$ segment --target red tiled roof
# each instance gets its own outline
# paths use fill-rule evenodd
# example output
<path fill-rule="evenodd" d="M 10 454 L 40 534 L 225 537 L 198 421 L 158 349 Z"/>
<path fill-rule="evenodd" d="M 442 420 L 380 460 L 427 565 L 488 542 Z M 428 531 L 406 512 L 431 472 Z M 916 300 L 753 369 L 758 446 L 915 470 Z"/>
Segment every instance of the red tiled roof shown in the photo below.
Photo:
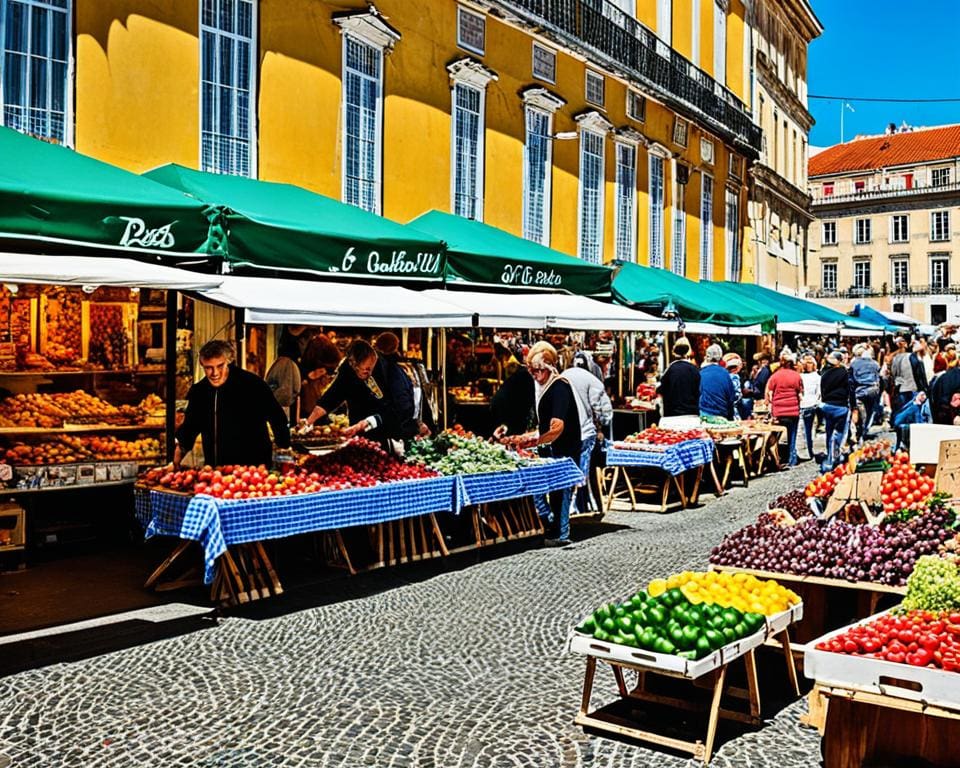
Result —
<path fill-rule="evenodd" d="M 960 124 L 861 139 L 833 146 L 810 158 L 808 162 L 808 173 L 810 177 L 843 172 L 874 169 L 950 158 L 960 156 Z"/>

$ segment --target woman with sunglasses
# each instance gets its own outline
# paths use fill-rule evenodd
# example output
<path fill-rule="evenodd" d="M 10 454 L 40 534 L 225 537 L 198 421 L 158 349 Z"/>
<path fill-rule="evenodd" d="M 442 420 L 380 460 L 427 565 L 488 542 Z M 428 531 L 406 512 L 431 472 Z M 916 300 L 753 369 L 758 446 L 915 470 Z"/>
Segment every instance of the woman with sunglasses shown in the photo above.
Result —
<path fill-rule="evenodd" d="M 581 437 L 580 420 L 575 393 L 569 383 L 558 375 L 559 356 L 556 349 L 547 342 L 539 342 L 531 348 L 526 359 L 527 368 L 535 383 L 535 396 L 538 432 L 523 435 L 518 442 L 528 447 L 537 446 L 541 456 L 557 458 L 567 457 L 579 464 L 581 449 Z M 550 493 L 549 504 L 545 495 L 534 496 L 534 501 L 547 530 L 546 546 L 565 546 L 571 543 L 569 536 L 569 516 L 573 487 Z"/>

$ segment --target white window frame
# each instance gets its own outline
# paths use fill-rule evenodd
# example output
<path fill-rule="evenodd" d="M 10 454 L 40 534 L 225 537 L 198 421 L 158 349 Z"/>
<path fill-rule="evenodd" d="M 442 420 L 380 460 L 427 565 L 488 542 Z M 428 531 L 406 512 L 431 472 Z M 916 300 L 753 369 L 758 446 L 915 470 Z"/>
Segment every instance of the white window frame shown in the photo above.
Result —
<path fill-rule="evenodd" d="M 722 86 L 726 86 L 726 66 L 727 10 L 726 6 L 727 0 L 714 0 L 714 71 L 713 76 L 715 81 Z"/>
<path fill-rule="evenodd" d="M 909 214 L 891 214 L 889 221 L 889 243 L 908 243 L 910 238 L 909 231 Z M 898 226 L 898 222 L 902 222 L 902 227 Z"/>
<path fill-rule="evenodd" d="M 835 262 L 821 262 L 821 289 L 826 292 L 836 293 L 838 289 L 838 264 Z M 828 271 L 832 272 L 832 279 L 828 281 L 827 276 Z M 827 284 L 832 281 L 832 285 Z"/>
<path fill-rule="evenodd" d="M 713 274 L 714 251 L 713 234 L 713 214 L 714 180 L 711 175 L 701 172 L 700 219 L 700 251 L 699 274 L 701 280 L 712 280 Z M 706 194 L 709 189 L 709 195 Z"/>
<path fill-rule="evenodd" d="M 258 155 L 257 95 L 259 0 L 252 0 L 251 35 L 248 39 L 235 32 L 230 32 L 204 24 L 204 0 L 198 2 L 200 55 L 199 110 L 199 166 L 202 171 L 240 175 L 256 179 Z M 248 102 L 248 134 L 245 138 L 238 135 L 228 136 L 217 126 L 210 132 L 204 130 L 204 89 L 203 66 L 205 46 L 203 41 L 205 33 L 211 33 L 219 40 L 227 39 L 234 43 L 233 71 L 228 85 L 223 82 L 220 76 L 221 57 L 218 48 L 214 54 L 215 80 L 211 81 L 214 89 L 213 102 L 210 107 L 215 125 L 219 119 L 221 90 L 225 85 L 237 94 L 240 90 L 238 66 L 239 58 L 236 54 L 237 47 L 241 42 L 249 45 L 249 59 L 248 66 L 249 80 L 247 84 Z M 216 141 L 218 137 L 222 139 L 246 140 L 248 152 L 246 174 L 240 170 L 216 165 Z M 214 146 L 209 164 L 205 161 L 204 152 L 205 133 L 213 133 Z M 240 118 L 236 103 L 232 116 L 235 122 Z M 216 15 L 220 4 L 214 0 L 208 0 L 214 4 Z M 235 3 L 235 13 L 240 4 Z"/>
<path fill-rule="evenodd" d="M 686 184 L 680 183 L 680 176 L 676 159 L 672 158 L 671 167 L 673 179 L 672 183 L 673 191 L 673 216 L 671 258 L 671 272 L 685 277 L 686 271 L 687 250 L 686 237 L 686 211 L 685 202 Z"/>
<path fill-rule="evenodd" d="M 683 118 L 676 116 L 674 122 L 672 136 L 672 142 L 677 145 L 686 148 L 689 142 L 689 122 Z"/>
<path fill-rule="evenodd" d="M 853 288 L 857 291 L 872 291 L 872 263 L 870 259 L 860 259 L 853 261 Z M 867 279 L 864 281 L 862 278 L 865 271 Z"/>
<path fill-rule="evenodd" d="M 75 139 L 74 93 L 75 89 L 75 50 L 73 26 L 75 0 L 67 0 L 65 9 L 50 5 L 42 0 L 19 0 L 18 4 L 24 7 L 28 18 L 26 38 L 27 54 L 22 80 L 22 92 L 28 101 L 23 105 L 15 105 L 24 109 L 24 125 L 11 125 L 7 118 L 7 95 L 4 88 L 4 78 L 7 54 L 6 41 L 6 19 L 8 0 L 0 0 L 0 71 L 0 124 L 28 135 L 39 136 L 73 148 Z M 32 17 L 31 8 L 43 8 L 52 13 L 62 13 L 66 14 L 64 47 L 65 63 L 63 103 L 63 137 L 50 134 L 30 131 L 29 113 L 33 107 L 30 101 L 31 84 L 30 59 L 38 58 L 33 51 Z M 52 106 L 52 77 L 48 77 L 45 92 L 46 104 Z M 52 59 L 45 55 L 43 59 L 47 64 L 48 71 L 52 69 L 50 65 Z M 53 111 L 48 105 L 40 109 L 48 115 Z M 52 44 L 52 27 L 48 27 L 48 42 Z"/>
<path fill-rule="evenodd" d="M 626 109 L 627 117 L 633 121 L 641 123 L 645 122 L 646 104 L 646 97 L 634 90 L 628 88 L 626 92 Z M 635 108 L 639 105 L 639 109 Z"/>
<path fill-rule="evenodd" d="M 605 133 L 581 127 L 580 136 L 580 148 L 578 210 L 578 254 L 581 259 L 593 264 L 603 264 L 605 192 Z M 588 163 L 593 164 L 599 159 L 599 166 L 596 170 L 595 189 L 595 200 L 591 211 L 588 207 L 587 195 L 590 190 L 587 185 Z M 595 223 L 596 230 L 588 235 L 588 219 L 592 219 Z M 587 151 L 592 143 L 599 146 L 599 154 Z"/>
<path fill-rule="evenodd" d="M 931 293 L 940 290 L 945 291 L 949 289 L 950 265 L 950 258 L 949 254 L 937 253 L 939 254 L 931 254 L 929 258 L 929 274 L 930 278 L 929 283 Z M 942 266 L 942 276 L 947 279 L 938 281 L 934 279 L 936 271 L 941 264 Z"/>
<path fill-rule="evenodd" d="M 602 108 L 605 106 L 605 80 L 604 76 L 587 68 L 585 72 L 584 90 L 586 103 Z M 600 99 L 591 98 L 591 79 L 595 87 L 599 87 L 600 95 Z"/>
<path fill-rule="evenodd" d="M 525 106 L 524 113 L 523 179 L 522 194 L 522 226 L 524 238 L 549 247 L 551 234 L 553 147 L 552 135 L 554 113 L 566 102 L 543 88 L 535 87 L 526 90 L 522 96 Z M 544 175 L 543 186 L 543 204 L 539 223 L 540 237 L 530 228 L 531 220 L 530 175 L 530 119 L 533 114 L 546 118 L 546 130 L 543 135 L 545 154 L 541 167 Z"/>
<path fill-rule="evenodd" d="M 950 211 L 946 209 L 930 211 L 930 229 L 929 238 L 930 242 L 946 242 L 950 240 Z"/>
<path fill-rule="evenodd" d="M 490 81 L 497 81 L 498 75 L 474 60 L 463 58 L 447 66 L 451 82 L 451 138 L 450 209 L 454 214 L 465 216 L 458 209 L 457 181 L 460 169 L 457 128 L 459 110 L 457 96 L 457 88 L 467 88 L 479 93 L 479 108 L 477 120 L 477 128 L 474 188 L 471 196 L 475 206 L 474 217 L 464 216 L 483 222 L 485 175 L 485 110 L 486 88 Z"/>
<path fill-rule="evenodd" d="M 854 242 L 859 245 L 872 243 L 872 220 L 868 217 L 864 218 L 855 219 L 854 224 Z"/>
<path fill-rule="evenodd" d="M 648 266 L 656 268 L 665 268 L 666 264 L 665 211 L 666 189 L 666 166 L 667 158 L 666 153 L 659 151 L 654 147 L 648 153 L 648 200 L 649 204 L 648 215 Z M 659 184 L 655 183 L 659 176 Z M 655 173 L 659 168 L 659 175 Z"/>
<path fill-rule="evenodd" d="M 946 186 L 951 183 L 952 171 L 950 166 L 945 167 L 935 168 L 931 169 L 930 178 L 931 186 Z"/>
<path fill-rule="evenodd" d="M 486 30 L 486 17 L 485 15 L 466 8 L 461 5 L 457 5 L 457 46 L 462 49 L 476 54 L 480 56 L 485 56 Z M 483 46 L 477 47 L 464 41 L 461 35 L 462 23 L 463 16 L 470 16 L 481 21 L 483 40 Z"/>
<path fill-rule="evenodd" d="M 531 56 L 531 69 L 533 78 L 552 84 L 556 83 L 557 51 L 533 41 Z M 537 69 L 537 52 L 538 50 L 552 57 L 552 77 L 547 77 L 545 73 L 539 73 Z"/>
<path fill-rule="evenodd" d="M 905 292 L 909 287 L 909 257 L 898 257 L 891 259 L 891 293 L 898 294 Z M 902 283 L 898 281 L 898 273 L 902 267 L 903 275 L 903 279 Z"/>
<path fill-rule="evenodd" d="M 740 247 L 739 229 L 739 220 L 740 204 L 739 195 L 737 191 L 728 187 L 725 191 L 725 206 L 724 210 L 725 234 L 725 259 L 727 279 L 739 283 L 742 271 L 742 255 Z"/>
<path fill-rule="evenodd" d="M 379 14 L 372 10 L 358 12 L 335 18 L 334 23 L 341 29 L 341 130 L 342 134 L 341 165 L 341 197 L 343 201 L 377 214 L 382 213 L 383 190 L 384 82 L 385 58 L 401 37 L 394 29 L 383 22 Z M 356 203 L 348 199 L 347 159 L 348 147 L 347 124 L 348 108 L 347 102 L 348 90 L 348 76 L 347 57 L 348 39 L 371 48 L 378 54 L 379 65 L 378 70 L 374 124 L 373 158 L 374 162 L 374 194 L 371 208 L 365 208 L 362 204 L 362 194 Z M 372 80 L 371 76 L 356 71 L 355 76 Z"/>
<path fill-rule="evenodd" d="M 715 146 L 712 140 L 705 138 L 700 138 L 700 150 L 701 162 L 708 165 L 714 165 L 715 159 Z"/>
<path fill-rule="evenodd" d="M 826 246 L 834 246 L 838 244 L 837 235 L 837 221 L 823 221 L 821 231 L 821 245 Z M 828 239 L 828 231 L 832 231 L 832 237 Z"/>
<path fill-rule="evenodd" d="M 637 179 L 639 148 L 636 141 L 618 140 L 614 143 L 615 153 L 615 188 L 614 233 L 615 258 L 619 260 L 637 262 Z M 626 183 L 625 175 L 632 175 L 631 179 Z M 630 157 L 630 163 L 622 162 L 626 157 Z"/>

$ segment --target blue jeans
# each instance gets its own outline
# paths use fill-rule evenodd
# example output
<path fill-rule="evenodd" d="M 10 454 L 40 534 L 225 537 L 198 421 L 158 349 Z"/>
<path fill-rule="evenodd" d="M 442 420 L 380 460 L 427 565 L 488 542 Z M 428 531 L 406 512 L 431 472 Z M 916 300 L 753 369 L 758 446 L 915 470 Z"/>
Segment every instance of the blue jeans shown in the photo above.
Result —
<path fill-rule="evenodd" d="M 835 467 L 839 460 L 841 451 L 846 434 L 846 429 L 849 416 L 849 408 L 835 405 L 823 404 L 821 408 L 825 418 L 825 430 L 826 454 L 821 466 L 821 471 L 825 472 Z"/>
<path fill-rule="evenodd" d="M 798 429 L 799 416 L 782 416 L 776 418 L 777 424 L 787 427 L 787 444 L 788 466 L 796 466 L 798 462 L 796 447 L 796 441 Z"/>
<path fill-rule="evenodd" d="M 569 513 L 574 488 L 565 488 L 558 491 L 552 491 L 549 498 L 544 494 L 534 496 L 534 503 L 546 530 L 546 538 L 553 539 L 568 540 L 570 531 Z"/>
<path fill-rule="evenodd" d="M 801 409 L 800 419 L 803 421 L 804 433 L 807 449 L 808 456 L 811 460 L 814 454 L 813 443 L 813 432 L 815 420 L 817 415 L 818 407 L 815 406 Z"/>
<path fill-rule="evenodd" d="M 869 430 L 873 426 L 877 407 L 880 397 L 879 392 L 874 395 L 864 395 L 857 398 L 857 403 L 860 420 L 858 440 L 861 442 L 868 437 Z"/>
<path fill-rule="evenodd" d="M 592 451 L 596 441 L 596 436 L 594 435 L 583 440 L 581 444 L 581 453 L 579 461 L 579 466 L 584 475 L 585 479 L 584 484 L 577 488 L 576 493 L 576 501 L 578 512 L 585 515 L 588 511 L 589 499 L 591 460 Z"/>

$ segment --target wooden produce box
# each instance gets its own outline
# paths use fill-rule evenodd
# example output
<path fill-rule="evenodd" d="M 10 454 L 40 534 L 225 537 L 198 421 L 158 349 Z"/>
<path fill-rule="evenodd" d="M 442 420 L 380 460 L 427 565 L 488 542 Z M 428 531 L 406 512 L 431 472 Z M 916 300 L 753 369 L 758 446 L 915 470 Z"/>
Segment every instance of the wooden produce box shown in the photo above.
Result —
<path fill-rule="evenodd" d="M 838 630 L 833 631 L 809 643 L 804 652 L 804 674 L 821 686 L 831 686 L 898 698 L 960 711 L 960 673 L 927 667 L 920 667 L 873 658 L 819 650 L 815 646 L 820 643 L 828 641 L 856 626 L 870 622 L 886 614 L 882 612 Z"/>

